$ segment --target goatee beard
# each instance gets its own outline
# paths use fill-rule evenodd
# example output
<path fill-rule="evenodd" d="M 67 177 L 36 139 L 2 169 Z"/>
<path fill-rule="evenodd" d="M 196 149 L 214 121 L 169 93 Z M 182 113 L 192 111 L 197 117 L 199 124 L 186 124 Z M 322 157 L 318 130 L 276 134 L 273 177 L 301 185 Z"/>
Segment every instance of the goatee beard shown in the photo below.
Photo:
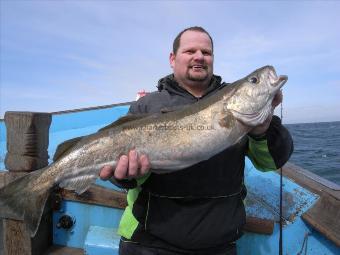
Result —
<path fill-rule="evenodd" d="M 205 81 L 207 79 L 208 75 L 209 74 L 194 76 L 196 75 L 190 75 L 192 74 L 188 73 L 188 79 L 192 81 Z"/>

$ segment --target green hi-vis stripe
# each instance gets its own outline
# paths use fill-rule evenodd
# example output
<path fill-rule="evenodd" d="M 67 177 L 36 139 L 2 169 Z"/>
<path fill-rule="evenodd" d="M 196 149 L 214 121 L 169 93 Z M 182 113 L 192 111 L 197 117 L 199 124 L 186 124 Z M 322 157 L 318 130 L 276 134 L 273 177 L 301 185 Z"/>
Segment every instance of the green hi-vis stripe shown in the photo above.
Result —
<path fill-rule="evenodd" d="M 139 223 L 135 217 L 134 216 L 132 210 L 134 204 L 137 199 L 141 189 L 140 185 L 144 183 L 150 175 L 149 173 L 141 178 L 137 179 L 137 187 L 128 191 L 127 197 L 127 201 L 128 205 L 125 210 L 122 216 L 119 226 L 118 230 L 118 234 L 130 240 Z"/>
<path fill-rule="evenodd" d="M 257 141 L 250 137 L 249 138 L 249 145 L 248 156 L 251 160 L 255 167 L 261 171 L 265 172 L 268 171 L 276 170 L 277 168 L 273 159 L 268 149 L 267 140 L 263 140 Z"/>

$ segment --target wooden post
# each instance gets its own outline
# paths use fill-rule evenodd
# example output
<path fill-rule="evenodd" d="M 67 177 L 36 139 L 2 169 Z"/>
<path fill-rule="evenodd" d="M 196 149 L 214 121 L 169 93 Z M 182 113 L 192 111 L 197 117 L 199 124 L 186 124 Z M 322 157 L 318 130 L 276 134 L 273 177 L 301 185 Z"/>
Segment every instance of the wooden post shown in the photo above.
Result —
<path fill-rule="evenodd" d="M 51 122 L 51 114 L 47 113 L 19 112 L 5 112 L 5 120 L 7 136 L 7 153 L 5 159 L 5 166 L 8 171 L 3 173 L 2 183 L 4 186 L 14 179 L 27 173 L 41 168 L 48 165 L 48 155 L 49 129 Z M 2 220 L 2 236 L 0 233 L 0 238 L 2 238 L 2 246 L 4 255 L 11 255 L 15 254 L 26 255 L 40 255 L 52 244 L 52 214 L 50 208 L 46 207 L 37 233 L 35 237 L 31 238 L 29 232 L 23 222 L 9 219 Z"/>
<path fill-rule="evenodd" d="M 7 136 L 7 152 L 5 160 L 5 166 L 8 171 L 31 171 L 39 169 L 47 165 L 48 163 L 48 157 L 49 127 L 51 123 L 51 114 L 47 113 L 17 112 L 5 112 L 5 120 Z"/>

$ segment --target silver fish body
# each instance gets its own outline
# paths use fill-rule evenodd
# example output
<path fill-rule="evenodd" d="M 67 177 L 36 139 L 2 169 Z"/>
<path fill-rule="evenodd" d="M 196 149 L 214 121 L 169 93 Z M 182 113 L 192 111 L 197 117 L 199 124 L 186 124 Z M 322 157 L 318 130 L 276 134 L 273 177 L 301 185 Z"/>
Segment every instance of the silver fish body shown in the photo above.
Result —
<path fill-rule="evenodd" d="M 158 173 L 177 171 L 207 159 L 236 143 L 250 131 L 252 127 L 262 124 L 272 112 L 272 101 L 275 95 L 287 80 L 286 76 L 277 76 L 273 67 L 265 66 L 255 71 L 246 77 L 225 87 L 210 97 L 177 111 L 140 117 L 136 116 L 124 117 L 103 130 L 80 139 L 73 145 L 62 153 L 59 159 L 46 168 L 36 171 L 13 182 L 0 190 L 0 216 L 25 220 L 32 236 L 36 233 L 49 192 L 54 185 L 58 185 L 63 188 L 73 190 L 80 194 L 87 190 L 97 177 L 101 168 L 108 164 L 115 166 L 120 155 L 127 154 L 130 149 L 135 148 L 138 154 L 147 154 L 151 165 L 151 171 Z"/>

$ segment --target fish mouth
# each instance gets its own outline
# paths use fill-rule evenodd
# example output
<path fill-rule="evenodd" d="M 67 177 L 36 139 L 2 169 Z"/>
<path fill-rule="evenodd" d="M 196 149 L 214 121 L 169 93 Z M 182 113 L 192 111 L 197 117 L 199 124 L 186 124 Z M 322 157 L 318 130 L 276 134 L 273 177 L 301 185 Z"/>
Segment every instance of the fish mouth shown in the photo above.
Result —
<path fill-rule="evenodd" d="M 268 77 L 270 81 L 271 86 L 273 87 L 277 87 L 277 89 L 279 89 L 287 82 L 288 78 L 288 76 L 286 75 L 282 75 L 278 76 L 275 71 L 274 69 L 273 69 L 269 71 Z"/>
<path fill-rule="evenodd" d="M 277 79 L 272 82 L 271 81 L 271 86 L 276 87 L 279 89 L 287 82 L 288 78 L 288 76 L 286 75 L 280 75 Z"/>

